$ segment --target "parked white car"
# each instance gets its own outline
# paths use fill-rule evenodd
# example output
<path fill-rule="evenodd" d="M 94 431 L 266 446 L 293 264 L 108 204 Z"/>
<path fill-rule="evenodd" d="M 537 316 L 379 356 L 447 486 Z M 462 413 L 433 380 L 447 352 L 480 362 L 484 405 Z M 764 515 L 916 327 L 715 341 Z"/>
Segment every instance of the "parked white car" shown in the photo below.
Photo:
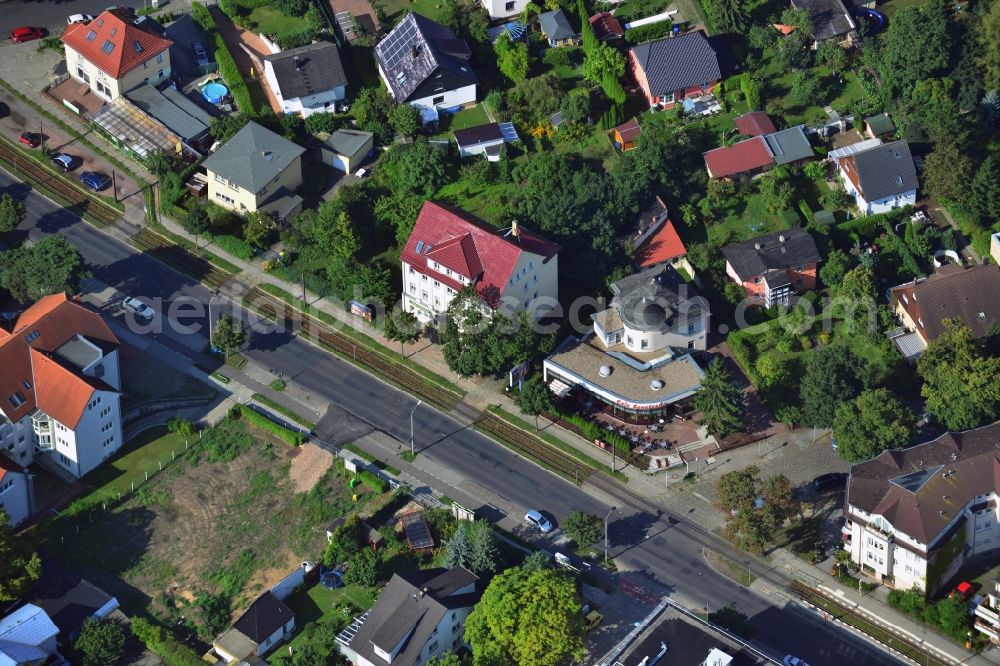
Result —
<path fill-rule="evenodd" d="M 553 527 L 550 521 L 543 516 L 539 511 L 532 509 L 527 511 L 524 520 L 531 525 L 537 528 L 543 533 L 547 533 L 552 531 Z"/>
<path fill-rule="evenodd" d="M 137 317 L 146 321 L 152 320 L 155 316 L 155 310 L 137 298 L 133 297 L 125 297 L 122 302 L 123 307 L 128 311 L 132 312 Z"/>
<path fill-rule="evenodd" d="M 87 14 L 72 14 L 67 19 L 67 24 L 70 25 L 77 23 L 88 23 L 94 20 L 94 16 Z"/>

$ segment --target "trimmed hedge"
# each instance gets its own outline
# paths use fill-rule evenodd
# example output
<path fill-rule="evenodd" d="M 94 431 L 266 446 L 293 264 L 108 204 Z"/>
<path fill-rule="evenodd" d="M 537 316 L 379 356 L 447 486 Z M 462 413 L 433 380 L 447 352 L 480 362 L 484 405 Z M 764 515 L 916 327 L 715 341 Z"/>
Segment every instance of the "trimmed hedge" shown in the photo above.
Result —
<path fill-rule="evenodd" d="M 216 32 L 214 36 L 215 48 L 215 60 L 219 68 L 219 73 L 225 82 L 233 98 L 238 110 L 250 116 L 257 116 L 257 110 L 253 105 L 249 90 L 221 34 Z"/>
<path fill-rule="evenodd" d="M 388 492 L 390 486 L 389 482 L 375 474 L 367 470 L 362 470 L 357 473 L 357 477 L 363 484 L 380 493 Z"/>
<path fill-rule="evenodd" d="M 673 22 L 669 20 L 666 20 L 656 23 L 645 25 L 630 29 L 625 32 L 625 40 L 631 44 L 637 44 L 662 38 L 667 36 L 671 33 Z"/>
<path fill-rule="evenodd" d="M 583 417 L 576 414 L 564 412 L 554 408 L 559 417 L 572 424 L 581 430 L 588 439 L 593 440 L 601 440 L 609 443 L 616 449 L 626 455 L 630 455 L 634 445 L 624 437 L 616 432 L 610 431 Z"/>
<path fill-rule="evenodd" d="M 236 257 L 245 261 L 252 260 L 257 251 L 248 243 L 242 239 L 231 235 L 212 235 L 211 240 L 221 249 Z"/>
<path fill-rule="evenodd" d="M 278 437 L 291 446 L 297 446 L 301 444 L 303 440 L 303 436 L 300 432 L 289 429 L 275 422 L 246 405 L 241 404 L 239 407 L 240 415 L 249 423 Z"/>

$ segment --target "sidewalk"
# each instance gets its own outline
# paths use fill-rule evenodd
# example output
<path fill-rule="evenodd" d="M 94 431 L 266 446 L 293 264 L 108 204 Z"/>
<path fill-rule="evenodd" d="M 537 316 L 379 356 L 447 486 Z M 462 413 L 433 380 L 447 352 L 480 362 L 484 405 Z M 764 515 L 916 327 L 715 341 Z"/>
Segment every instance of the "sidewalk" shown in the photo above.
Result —
<path fill-rule="evenodd" d="M 931 655 L 955 662 L 985 666 L 1000 663 L 998 650 L 991 650 L 979 655 L 971 653 L 953 641 L 889 606 L 882 597 L 887 596 L 887 588 L 880 587 L 869 593 L 859 594 L 858 590 L 843 585 L 818 566 L 813 566 L 789 553 L 779 549 L 769 557 L 776 569 L 808 585 L 840 600 L 841 604 L 858 611 L 869 620 L 894 633 L 899 634 L 926 646 Z M 758 579 L 751 587 L 762 587 Z"/>

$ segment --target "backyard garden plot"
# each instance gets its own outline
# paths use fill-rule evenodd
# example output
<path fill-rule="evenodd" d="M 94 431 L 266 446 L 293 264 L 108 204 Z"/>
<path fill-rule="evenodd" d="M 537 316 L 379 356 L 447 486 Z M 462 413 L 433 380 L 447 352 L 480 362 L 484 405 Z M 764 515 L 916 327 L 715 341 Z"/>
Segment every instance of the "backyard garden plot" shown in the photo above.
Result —
<path fill-rule="evenodd" d="M 332 473 L 325 474 L 310 491 L 296 494 L 288 474 L 287 445 L 253 429 L 241 420 L 229 420 L 197 437 L 175 462 L 125 496 L 120 504 L 61 518 L 43 526 L 41 546 L 119 597 L 128 610 L 135 611 L 152 602 L 154 611 L 168 615 L 204 597 L 221 598 L 226 618 L 230 607 L 240 607 L 283 577 L 305 559 L 316 559 L 325 545 L 325 526 L 352 506 L 351 493 L 345 481 Z M 186 613 L 203 639 L 211 636 L 200 613 Z M 146 444 L 156 448 L 158 440 Z"/>

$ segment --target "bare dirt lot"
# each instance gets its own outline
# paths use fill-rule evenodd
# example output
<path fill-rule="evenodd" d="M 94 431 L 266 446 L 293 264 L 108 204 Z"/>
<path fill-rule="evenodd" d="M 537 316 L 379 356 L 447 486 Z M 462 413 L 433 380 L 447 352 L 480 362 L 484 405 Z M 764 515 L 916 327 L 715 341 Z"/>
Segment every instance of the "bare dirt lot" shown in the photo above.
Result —
<path fill-rule="evenodd" d="M 297 493 L 289 476 L 290 448 L 236 419 L 206 432 L 205 436 L 183 456 L 141 486 L 119 506 L 103 508 L 58 520 L 42 528 L 43 547 L 117 596 L 130 611 L 150 604 L 155 611 L 168 615 L 184 613 L 203 637 L 210 634 L 199 613 L 183 611 L 189 603 L 202 607 L 209 596 L 236 612 L 302 562 L 319 558 L 326 543 L 325 528 L 332 519 L 347 512 L 352 502 L 345 480 L 332 470 L 317 477 L 311 490 Z"/>

